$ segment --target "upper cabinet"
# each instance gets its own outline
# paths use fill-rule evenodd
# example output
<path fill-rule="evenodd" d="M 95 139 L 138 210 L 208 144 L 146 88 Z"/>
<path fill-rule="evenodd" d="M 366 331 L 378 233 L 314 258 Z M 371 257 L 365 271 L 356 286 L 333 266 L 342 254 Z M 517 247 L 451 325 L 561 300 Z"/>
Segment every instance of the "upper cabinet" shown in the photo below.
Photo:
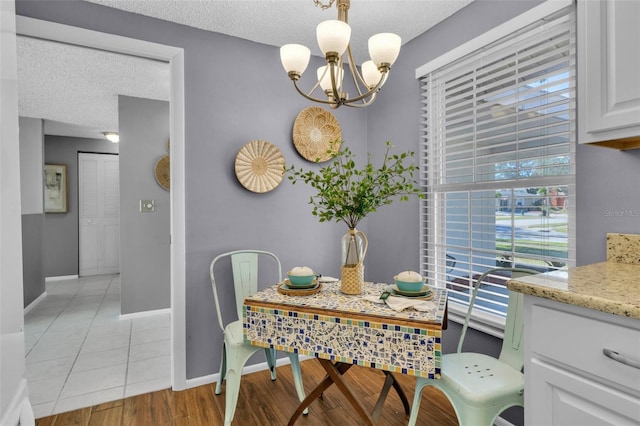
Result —
<path fill-rule="evenodd" d="M 620 149 L 640 148 L 640 0 L 578 0 L 577 6 L 578 38 L 578 143 L 590 143 Z"/>

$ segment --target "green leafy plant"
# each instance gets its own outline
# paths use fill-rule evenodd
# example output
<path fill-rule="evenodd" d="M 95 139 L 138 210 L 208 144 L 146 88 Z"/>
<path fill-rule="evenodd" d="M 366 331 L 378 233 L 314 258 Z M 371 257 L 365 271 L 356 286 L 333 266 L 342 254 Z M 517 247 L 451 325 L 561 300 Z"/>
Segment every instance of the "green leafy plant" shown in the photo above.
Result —
<path fill-rule="evenodd" d="M 332 149 L 336 145 L 331 145 L 331 154 L 335 155 L 331 163 L 317 171 L 308 171 L 292 166 L 283 170 L 293 184 L 300 181 L 309 185 L 318 192 L 310 198 L 309 204 L 313 205 L 312 214 L 318 217 L 320 222 L 333 221 L 344 221 L 350 229 L 355 229 L 356 225 L 368 214 L 374 212 L 381 206 L 391 204 L 396 197 L 401 201 L 408 201 L 411 195 L 425 198 L 413 175 L 419 167 L 408 161 L 413 158 L 415 152 L 409 151 L 399 154 L 389 154 L 393 145 L 387 140 L 386 150 L 382 164 L 379 168 L 374 168 L 369 153 L 367 164 L 362 168 L 357 168 L 354 160 L 355 156 L 347 146 L 340 150 Z"/>

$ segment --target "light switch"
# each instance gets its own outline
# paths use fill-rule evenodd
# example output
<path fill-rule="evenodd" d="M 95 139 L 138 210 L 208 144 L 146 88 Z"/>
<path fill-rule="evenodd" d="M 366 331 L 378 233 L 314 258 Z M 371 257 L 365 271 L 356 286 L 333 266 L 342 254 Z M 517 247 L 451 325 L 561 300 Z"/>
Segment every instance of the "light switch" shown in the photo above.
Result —
<path fill-rule="evenodd" d="M 155 210 L 155 201 L 153 200 L 140 200 L 140 212 L 154 212 Z"/>

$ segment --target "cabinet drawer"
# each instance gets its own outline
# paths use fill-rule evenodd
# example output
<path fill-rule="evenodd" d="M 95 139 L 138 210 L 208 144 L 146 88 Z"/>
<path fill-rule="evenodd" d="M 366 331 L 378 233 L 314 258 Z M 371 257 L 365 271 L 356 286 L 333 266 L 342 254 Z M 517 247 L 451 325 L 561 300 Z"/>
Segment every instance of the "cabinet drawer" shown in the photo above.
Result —
<path fill-rule="evenodd" d="M 575 314 L 557 310 L 537 305 L 532 305 L 531 347 L 532 357 L 538 354 L 548 358 L 552 362 L 557 361 L 583 371 L 586 377 L 599 378 L 616 383 L 640 393 L 640 369 L 614 360 L 604 355 L 603 350 L 608 349 L 614 351 L 636 363 L 640 363 L 640 331 L 632 328 Z"/>
<path fill-rule="evenodd" d="M 574 426 L 597 425 L 614 425 L 619 426 L 640 425 L 640 399 L 626 394 L 534 359 L 529 366 L 531 374 L 535 379 L 525 393 L 525 425 L 545 425 Z M 535 394 L 539 398 L 531 398 Z"/>

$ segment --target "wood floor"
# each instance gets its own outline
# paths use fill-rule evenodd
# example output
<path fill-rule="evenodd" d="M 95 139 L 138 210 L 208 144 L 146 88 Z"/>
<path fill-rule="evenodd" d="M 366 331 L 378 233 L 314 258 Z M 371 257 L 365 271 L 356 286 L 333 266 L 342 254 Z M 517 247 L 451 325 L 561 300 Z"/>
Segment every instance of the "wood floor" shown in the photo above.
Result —
<path fill-rule="evenodd" d="M 177 392 L 169 389 L 128 398 L 39 419 L 35 422 L 37 426 L 99 425 L 154 426 L 214 426 L 223 424 L 224 414 L 224 385 L 222 395 L 214 395 L 215 383 Z M 233 425 L 286 425 L 298 402 L 289 365 L 277 368 L 277 380 L 272 382 L 267 370 L 243 376 Z M 323 398 L 311 403 L 309 415 L 302 416 L 296 421 L 296 426 L 358 425 L 362 423 L 336 387 L 332 386 L 324 393 Z M 423 392 L 418 423 L 441 426 L 458 425 L 453 409 L 444 394 L 428 386 Z M 385 378 L 381 371 L 356 366 L 346 373 L 347 380 L 356 394 L 362 396 L 362 403 L 372 411 Z M 379 422 L 380 426 L 406 425 L 408 420 L 401 402 L 392 389 L 384 405 Z M 301 362 L 305 389 L 308 394 L 326 375 L 316 359 Z M 412 403 L 415 378 L 397 374 L 397 378 Z"/>

